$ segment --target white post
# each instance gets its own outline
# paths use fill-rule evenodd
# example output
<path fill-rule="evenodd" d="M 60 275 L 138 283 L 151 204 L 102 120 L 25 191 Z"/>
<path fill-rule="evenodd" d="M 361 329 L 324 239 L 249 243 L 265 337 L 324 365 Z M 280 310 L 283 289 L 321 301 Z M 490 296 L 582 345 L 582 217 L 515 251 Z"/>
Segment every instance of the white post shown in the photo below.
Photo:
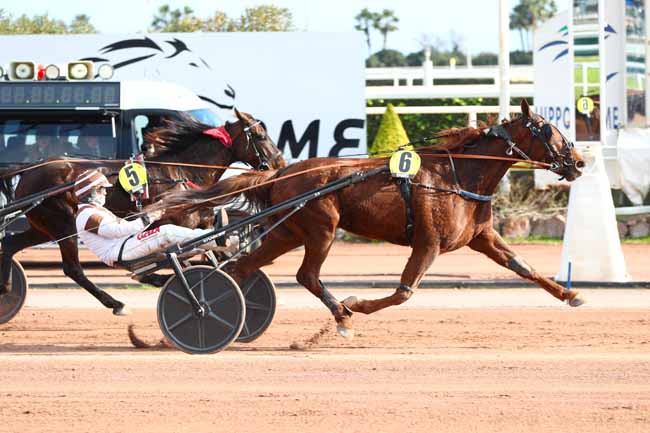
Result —
<path fill-rule="evenodd" d="M 425 60 L 423 63 L 423 84 L 425 87 L 429 87 L 433 86 L 433 65 L 431 59 L 431 54 L 430 49 L 428 46 L 425 50 Z"/>
<path fill-rule="evenodd" d="M 499 63 L 500 93 L 499 100 L 500 110 L 499 114 L 500 120 L 505 118 L 509 120 L 510 94 L 510 79 L 509 42 L 510 38 L 509 29 L 509 12 L 507 0 L 499 0 Z"/>
<path fill-rule="evenodd" d="M 477 112 L 474 110 L 468 110 L 468 126 L 475 127 L 477 127 Z"/>
<path fill-rule="evenodd" d="M 607 89 L 606 84 L 607 80 L 605 40 L 606 15 L 605 16 L 606 11 L 605 8 L 606 0 L 598 0 L 598 27 L 599 59 L 600 103 L 600 143 L 605 146 L 607 145 L 606 141 L 607 137 L 607 126 L 606 122 L 608 110 L 607 99 Z"/>
<path fill-rule="evenodd" d="M 645 71 L 643 79 L 644 79 L 645 105 L 645 111 L 646 127 L 650 127 L 650 90 L 649 86 L 650 82 L 648 78 L 650 71 L 650 21 L 648 15 L 650 4 L 650 0 L 644 0 L 645 28 L 644 40 L 645 54 Z"/>
<path fill-rule="evenodd" d="M 499 115 L 499 124 L 502 119 L 509 119 L 510 115 L 509 111 L 510 105 L 510 73 L 509 69 L 510 65 L 509 54 L 510 50 L 509 45 L 510 36 L 509 31 L 509 12 L 507 0 L 499 0 L 499 79 L 500 83 L 499 88 L 499 104 L 500 108 Z M 505 194 L 509 194 L 510 190 L 509 173 L 508 171 L 500 182 L 500 189 Z"/>
<path fill-rule="evenodd" d="M 578 147 L 582 154 L 586 165 L 580 178 L 572 183 L 570 193 L 561 259 L 560 269 L 555 278 L 559 281 L 567 281 L 569 263 L 571 263 L 572 279 L 578 281 L 591 281 L 624 282 L 629 280 L 618 233 L 614 206 L 610 189 L 610 184 L 605 169 L 602 149 L 607 137 L 606 120 L 607 115 L 605 55 L 605 0 L 598 0 L 599 27 L 598 32 L 599 48 L 600 130 L 600 141 L 581 143 Z"/>
<path fill-rule="evenodd" d="M 472 64 L 472 55 L 471 51 L 468 46 L 466 55 L 467 61 L 467 68 L 471 69 L 473 65 Z M 650 0 L 646 0 L 646 1 L 650 1 Z"/>

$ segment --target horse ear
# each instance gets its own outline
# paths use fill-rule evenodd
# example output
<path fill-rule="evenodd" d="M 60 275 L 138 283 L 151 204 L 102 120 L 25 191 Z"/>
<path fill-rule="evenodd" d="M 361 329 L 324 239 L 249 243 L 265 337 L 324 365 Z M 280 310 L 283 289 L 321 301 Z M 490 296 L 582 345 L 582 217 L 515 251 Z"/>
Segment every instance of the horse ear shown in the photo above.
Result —
<path fill-rule="evenodd" d="M 236 117 L 240 120 L 244 120 L 242 115 L 236 107 L 233 107 Z"/>
<path fill-rule="evenodd" d="M 522 114 L 524 118 L 530 118 L 531 116 L 531 112 L 530 107 L 526 99 L 525 98 L 521 100 L 521 104 L 520 105 Z"/>

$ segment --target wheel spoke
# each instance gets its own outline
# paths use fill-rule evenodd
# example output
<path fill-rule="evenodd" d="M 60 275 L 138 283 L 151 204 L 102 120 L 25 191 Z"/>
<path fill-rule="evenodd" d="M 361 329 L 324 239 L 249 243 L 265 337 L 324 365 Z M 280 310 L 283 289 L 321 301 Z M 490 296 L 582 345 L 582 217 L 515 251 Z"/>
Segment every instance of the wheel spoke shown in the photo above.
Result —
<path fill-rule="evenodd" d="M 233 294 L 233 291 L 229 290 L 221 294 L 210 300 L 206 301 L 206 303 L 210 308 L 214 304 L 220 301 Z"/>
<path fill-rule="evenodd" d="M 247 325 L 246 321 L 244 321 L 242 332 L 239 334 L 242 335 L 246 336 L 250 335 L 250 331 Z"/>
<path fill-rule="evenodd" d="M 204 320 L 199 320 L 198 327 L 198 337 L 199 345 L 202 349 L 206 347 L 205 338 Z"/>
<path fill-rule="evenodd" d="M 199 287 L 200 295 L 200 302 L 205 302 L 205 291 L 204 280 L 203 278 L 198 282 L 200 283 Z"/>
<path fill-rule="evenodd" d="M 262 304 L 255 302 L 252 301 L 246 300 L 246 307 L 247 309 L 251 309 L 263 311 L 269 311 L 270 308 Z"/>
<path fill-rule="evenodd" d="M 225 326 L 226 326 L 231 329 L 234 329 L 235 327 L 234 325 L 226 321 L 211 311 L 208 315 L 208 317 L 209 317 L 220 323 Z"/>
<path fill-rule="evenodd" d="M 250 290 L 254 285 L 260 278 L 260 277 L 259 273 L 256 273 L 253 279 L 250 280 L 245 286 L 242 290 L 243 295 L 246 296 Z"/>
<path fill-rule="evenodd" d="M 175 292 L 172 290 L 168 290 L 167 293 L 171 296 L 184 303 L 188 305 L 191 305 L 190 301 L 186 299 L 179 294 Z"/>
<path fill-rule="evenodd" d="M 173 324 L 168 327 L 168 330 L 171 331 L 175 329 L 177 327 L 186 322 L 192 318 L 193 314 L 194 313 L 190 312 L 177 321 Z"/>

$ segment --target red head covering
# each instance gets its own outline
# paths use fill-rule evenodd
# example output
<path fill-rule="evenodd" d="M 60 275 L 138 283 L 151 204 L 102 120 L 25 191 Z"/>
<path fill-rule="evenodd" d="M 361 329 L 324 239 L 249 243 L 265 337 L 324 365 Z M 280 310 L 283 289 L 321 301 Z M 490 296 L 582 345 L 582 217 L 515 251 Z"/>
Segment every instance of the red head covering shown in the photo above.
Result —
<path fill-rule="evenodd" d="M 227 148 L 232 146 L 232 139 L 227 131 L 224 126 L 208 129 L 203 131 L 203 134 L 213 137 L 217 139 Z"/>

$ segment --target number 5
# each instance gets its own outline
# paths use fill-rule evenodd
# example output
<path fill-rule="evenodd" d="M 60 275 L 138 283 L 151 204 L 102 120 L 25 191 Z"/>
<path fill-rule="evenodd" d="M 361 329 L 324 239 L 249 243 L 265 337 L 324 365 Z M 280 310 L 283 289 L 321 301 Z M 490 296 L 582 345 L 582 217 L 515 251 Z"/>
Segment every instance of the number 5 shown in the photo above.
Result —
<path fill-rule="evenodd" d="M 133 170 L 132 166 L 129 166 L 125 167 L 125 172 L 128 178 L 128 180 L 129 184 L 133 187 L 140 185 L 140 180 L 138 175 L 136 171 L 134 170 Z"/>

